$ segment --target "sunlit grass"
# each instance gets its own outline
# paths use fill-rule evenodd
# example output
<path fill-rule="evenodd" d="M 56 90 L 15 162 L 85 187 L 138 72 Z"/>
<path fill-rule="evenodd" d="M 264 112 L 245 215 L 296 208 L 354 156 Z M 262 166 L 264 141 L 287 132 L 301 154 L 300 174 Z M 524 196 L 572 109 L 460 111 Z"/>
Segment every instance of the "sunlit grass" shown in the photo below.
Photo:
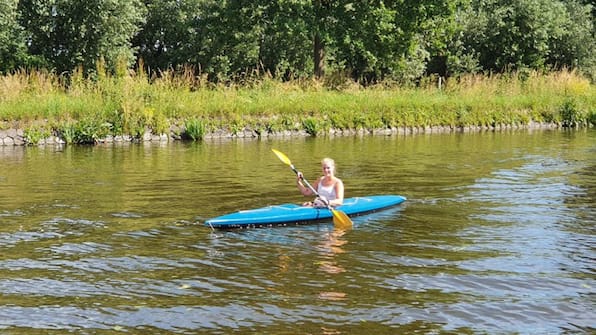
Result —
<path fill-rule="evenodd" d="M 543 74 L 535 72 L 487 76 L 473 75 L 450 79 L 439 89 L 436 82 L 429 78 L 416 88 L 381 85 L 365 88 L 352 84 L 340 90 L 326 88 L 322 82 L 309 80 L 284 82 L 265 78 L 239 85 L 214 85 L 195 75 L 189 70 L 180 73 L 168 72 L 156 76 L 124 70 L 117 76 L 108 74 L 98 66 L 98 76 L 87 79 L 77 72 L 67 80 L 52 73 L 22 71 L 0 77 L 0 122 L 17 123 L 22 127 L 42 121 L 59 131 L 61 127 L 71 127 L 78 122 L 107 126 L 110 133 L 140 136 L 147 128 L 156 133 L 166 133 L 172 124 L 183 126 L 189 120 L 200 120 L 207 132 L 222 128 L 233 133 L 246 127 L 261 131 L 304 130 L 315 133 L 332 128 L 339 129 L 370 129 L 395 127 L 524 125 L 531 121 L 562 123 L 564 115 L 573 115 L 576 125 L 594 123 L 596 97 L 594 85 L 574 71 L 562 71 Z"/>

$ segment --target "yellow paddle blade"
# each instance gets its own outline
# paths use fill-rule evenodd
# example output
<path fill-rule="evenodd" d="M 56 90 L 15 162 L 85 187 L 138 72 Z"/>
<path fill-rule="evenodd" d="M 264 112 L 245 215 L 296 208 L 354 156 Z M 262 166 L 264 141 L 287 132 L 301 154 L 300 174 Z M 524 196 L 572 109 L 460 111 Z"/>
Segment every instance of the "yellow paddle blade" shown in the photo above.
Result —
<path fill-rule="evenodd" d="M 272 149 L 272 150 L 277 157 L 283 162 L 286 164 L 291 166 L 292 164 L 289 158 L 283 153 L 275 149 Z"/>
<path fill-rule="evenodd" d="M 353 226 L 353 223 L 349 217 L 343 212 L 338 210 L 332 209 L 331 210 L 333 215 L 333 219 L 334 225 L 339 227 L 342 228 L 349 228 Z"/>

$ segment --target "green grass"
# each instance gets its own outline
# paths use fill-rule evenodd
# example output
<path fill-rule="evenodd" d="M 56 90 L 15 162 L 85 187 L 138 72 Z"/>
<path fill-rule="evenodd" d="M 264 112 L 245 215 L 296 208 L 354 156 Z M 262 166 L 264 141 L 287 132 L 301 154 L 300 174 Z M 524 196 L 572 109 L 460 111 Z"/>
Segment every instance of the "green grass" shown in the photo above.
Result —
<path fill-rule="evenodd" d="M 65 78 L 42 72 L 21 72 L 0 77 L 0 129 L 16 125 L 22 128 L 37 127 L 30 132 L 33 137 L 52 131 L 65 134 L 75 142 L 90 141 L 106 134 L 140 136 L 148 129 L 157 134 L 167 133 L 171 125 L 190 126 L 189 138 L 200 139 L 208 132 L 220 129 L 234 133 L 248 127 L 260 133 L 287 130 L 303 130 L 315 136 L 332 128 L 341 130 L 374 129 L 395 127 L 524 125 L 531 121 L 558 123 L 570 126 L 594 125 L 596 110 L 596 90 L 591 82 L 572 71 L 561 71 L 544 74 L 534 73 L 522 76 L 514 74 L 487 76 L 470 76 L 448 80 L 440 91 L 429 79 L 425 87 L 403 88 L 387 85 L 363 88 L 353 84 L 341 90 L 327 89 L 322 82 L 315 81 L 282 82 L 266 78 L 241 86 L 212 85 L 187 73 L 178 74 L 166 73 L 161 78 L 149 78 L 143 73 L 115 77 L 105 73 L 91 80 L 76 73 L 66 85 Z"/>

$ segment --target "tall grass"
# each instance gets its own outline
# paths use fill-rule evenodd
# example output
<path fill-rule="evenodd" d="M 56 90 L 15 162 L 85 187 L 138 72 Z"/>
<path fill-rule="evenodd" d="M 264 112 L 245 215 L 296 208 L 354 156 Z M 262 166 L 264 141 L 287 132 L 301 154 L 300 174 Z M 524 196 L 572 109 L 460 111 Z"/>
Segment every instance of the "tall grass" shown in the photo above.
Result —
<path fill-rule="evenodd" d="M 503 74 L 490 76 L 472 75 L 449 79 L 441 89 L 428 77 L 418 88 L 404 88 L 385 84 L 364 88 L 354 84 L 344 86 L 341 90 L 326 88 L 322 82 L 306 80 L 283 82 L 267 78 L 239 85 L 214 85 L 199 77 L 194 76 L 191 70 L 180 72 L 162 72 L 158 76 L 122 69 L 112 76 L 98 63 L 97 77 L 85 78 L 79 70 L 67 78 L 50 73 L 21 71 L 0 77 L 0 128 L 16 123 L 23 127 L 42 122 L 54 131 L 67 133 L 79 127 L 87 129 L 93 124 L 104 129 L 95 136 L 107 133 L 115 135 L 124 134 L 138 137 L 148 130 L 158 134 L 168 132 L 171 125 L 185 126 L 189 120 L 202 120 L 201 131 L 220 129 L 234 133 L 246 127 L 261 131 L 304 130 L 313 134 L 330 129 L 365 129 L 407 126 L 485 126 L 525 124 L 531 121 L 567 124 L 569 120 L 575 125 L 595 124 L 596 92 L 594 85 L 574 71 L 562 71 L 543 74 L 536 72 Z M 563 119 L 572 116 L 573 120 Z"/>

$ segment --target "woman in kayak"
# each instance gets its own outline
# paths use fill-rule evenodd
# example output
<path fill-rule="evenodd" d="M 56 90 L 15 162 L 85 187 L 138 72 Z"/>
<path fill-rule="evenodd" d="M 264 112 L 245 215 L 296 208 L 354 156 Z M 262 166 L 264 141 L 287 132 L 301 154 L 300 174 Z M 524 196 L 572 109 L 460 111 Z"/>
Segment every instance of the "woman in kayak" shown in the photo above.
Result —
<path fill-rule="evenodd" d="M 304 203 L 304 206 L 324 207 L 331 206 L 333 207 L 342 205 L 344 197 L 344 186 L 342 180 L 336 177 L 335 176 L 335 163 L 333 159 L 329 158 L 324 158 L 321 162 L 323 176 L 319 177 L 316 182 L 312 185 L 319 195 L 315 201 Z M 317 195 L 310 188 L 304 185 L 302 172 L 297 172 L 297 187 L 304 196 L 308 196 Z"/>

